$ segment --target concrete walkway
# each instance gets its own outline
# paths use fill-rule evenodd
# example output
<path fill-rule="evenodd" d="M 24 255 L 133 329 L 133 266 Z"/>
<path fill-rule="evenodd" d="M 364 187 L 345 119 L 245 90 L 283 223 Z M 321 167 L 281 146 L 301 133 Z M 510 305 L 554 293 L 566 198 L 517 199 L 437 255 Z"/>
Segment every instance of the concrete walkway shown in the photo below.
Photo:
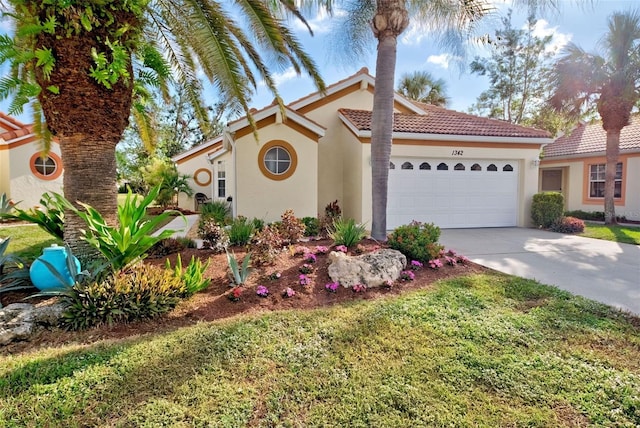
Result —
<path fill-rule="evenodd" d="M 153 236 L 157 236 L 163 231 L 169 229 L 177 231 L 171 237 L 185 237 L 189 230 L 198 222 L 199 216 L 197 213 L 192 215 L 185 215 L 184 218 L 180 216 L 175 217 L 168 223 L 153 233 Z M 187 225 L 185 225 L 185 218 L 187 222 Z"/>
<path fill-rule="evenodd" d="M 443 229 L 440 241 L 447 249 L 452 249 L 477 263 L 501 272 L 537 280 L 542 283 L 555 286 L 573 293 L 640 315 L 640 246 L 613 242 L 526 228 L 486 228 L 484 229 Z"/>

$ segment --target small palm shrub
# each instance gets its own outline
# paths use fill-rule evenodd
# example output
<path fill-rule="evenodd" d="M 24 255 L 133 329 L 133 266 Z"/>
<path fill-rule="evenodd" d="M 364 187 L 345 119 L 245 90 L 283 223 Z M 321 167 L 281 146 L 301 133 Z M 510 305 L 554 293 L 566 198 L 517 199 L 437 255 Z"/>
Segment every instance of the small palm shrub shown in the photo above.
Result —
<path fill-rule="evenodd" d="M 535 225 L 546 229 L 552 226 L 556 222 L 560 221 L 563 215 L 564 199 L 563 195 L 558 192 L 542 192 L 533 196 L 531 211 L 532 219 Z"/>
<path fill-rule="evenodd" d="M 550 230 L 561 233 L 581 233 L 584 231 L 585 225 L 583 220 L 573 217 L 562 217 L 560 220 L 552 224 Z"/>
<path fill-rule="evenodd" d="M 301 220 L 305 226 L 304 236 L 310 237 L 314 236 L 318 236 L 320 233 L 320 222 L 317 218 L 313 217 L 303 217 Z"/>
<path fill-rule="evenodd" d="M 198 231 L 198 235 L 203 241 L 203 247 L 206 248 L 211 249 L 217 252 L 222 252 L 229 244 L 229 237 L 225 229 L 221 226 L 212 218 L 203 218 L 201 217 L 199 222 Z"/>
<path fill-rule="evenodd" d="M 216 223 L 221 225 L 225 225 L 229 220 L 231 216 L 231 209 L 228 203 L 221 201 L 212 201 L 201 205 L 200 209 L 200 213 L 201 219 L 207 220 L 212 219 Z"/>
<path fill-rule="evenodd" d="M 387 243 L 390 248 L 395 249 L 401 252 L 410 260 L 416 260 L 420 262 L 425 263 L 430 260 L 438 258 L 444 247 L 438 244 L 438 240 L 441 232 L 440 228 L 431 223 L 422 223 L 417 221 L 413 221 L 408 225 L 399 226 L 389 235 Z"/>
<path fill-rule="evenodd" d="M 286 210 L 281 216 L 281 221 L 279 225 L 279 229 L 280 235 L 285 244 L 292 244 L 297 242 L 304 236 L 305 226 L 303 222 L 295 216 L 293 210 Z"/>
<path fill-rule="evenodd" d="M 81 330 L 105 324 L 109 324 L 154 318 L 168 312 L 176 306 L 186 291 L 183 281 L 170 270 L 143 264 L 138 264 L 128 269 L 117 272 L 103 281 L 93 282 L 85 285 L 77 284 L 61 297 L 68 306 L 63 314 L 62 324 L 72 330 Z"/>
<path fill-rule="evenodd" d="M 272 264 L 283 246 L 283 241 L 278 228 L 272 225 L 267 225 L 260 231 L 255 234 L 252 240 L 251 247 L 253 256 L 253 260 L 256 265 L 265 265 Z"/>
<path fill-rule="evenodd" d="M 238 216 L 231 224 L 228 232 L 231 245 L 243 246 L 249 243 L 254 232 L 255 228 L 253 221 L 249 221 L 246 217 L 242 216 Z"/>
<path fill-rule="evenodd" d="M 366 235 L 366 227 L 362 224 L 357 224 L 354 219 L 350 218 L 349 219 L 339 218 L 333 221 L 332 229 L 329 233 L 329 237 L 333 240 L 334 245 L 343 245 L 347 247 L 352 247 L 361 241 Z"/>

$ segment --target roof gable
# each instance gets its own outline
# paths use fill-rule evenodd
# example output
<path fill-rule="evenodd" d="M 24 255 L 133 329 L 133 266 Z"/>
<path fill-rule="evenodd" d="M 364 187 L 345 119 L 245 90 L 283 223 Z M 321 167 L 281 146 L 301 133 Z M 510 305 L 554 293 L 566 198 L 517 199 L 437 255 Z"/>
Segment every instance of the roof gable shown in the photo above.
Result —
<path fill-rule="evenodd" d="M 562 136 L 557 139 L 551 144 L 545 147 L 544 152 L 544 157 L 570 157 L 584 155 L 592 155 L 596 153 L 602 153 L 606 152 L 606 132 L 602 127 L 602 122 L 596 122 L 588 124 L 580 124 L 570 133 Z M 627 151 L 640 151 L 640 115 L 636 115 L 632 117 L 632 123 L 622 129 L 620 135 L 620 149 L 622 152 Z"/>

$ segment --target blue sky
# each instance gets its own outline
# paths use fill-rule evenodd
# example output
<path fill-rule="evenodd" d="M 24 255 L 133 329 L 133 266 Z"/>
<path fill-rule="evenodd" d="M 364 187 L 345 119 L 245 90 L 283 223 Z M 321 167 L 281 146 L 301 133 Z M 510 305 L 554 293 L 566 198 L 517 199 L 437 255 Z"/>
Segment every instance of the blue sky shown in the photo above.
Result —
<path fill-rule="evenodd" d="M 436 77 L 444 79 L 447 83 L 447 92 L 451 100 L 449 107 L 455 110 L 464 111 L 474 102 L 479 94 L 488 87 L 488 78 L 472 75 L 467 71 L 460 71 L 460 67 L 453 63 L 447 51 L 437 46 L 430 36 L 412 24 L 401 36 L 398 45 L 396 73 L 396 84 L 402 74 L 419 70 L 426 70 Z M 575 0 L 560 0 L 559 12 L 551 11 L 540 17 L 536 29 L 540 35 L 554 34 L 553 45 L 559 49 L 570 41 L 589 51 L 594 51 L 599 40 L 607 32 L 607 18 L 612 12 L 628 10 L 640 6 L 638 0 L 596 0 L 594 6 L 578 6 Z M 372 52 L 366 59 L 352 63 L 347 66 L 336 63 L 329 55 L 331 47 L 328 43 L 328 36 L 331 28 L 328 16 L 318 16 L 310 21 L 315 33 L 315 37 L 309 37 L 300 25 L 298 29 L 298 34 L 307 50 L 315 60 L 326 83 L 330 84 L 356 72 L 362 67 L 368 67 L 370 73 L 375 75 L 375 42 L 372 46 Z M 298 76 L 291 70 L 285 70 L 276 74 L 279 90 L 285 102 L 290 102 L 315 90 L 310 80 L 304 76 Z M 492 0 L 501 15 L 488 20 L 482 28 L 483 33 L 493 34 L 494 29 L 501 27 L 500 16 L 508 9 L 510 2 L 501 0 Z M 262 86 L 250 104 L 259 109 L 271 103 L 273 96 Z M 513 12 L 513 27 L 525 26 L 526 14 Z M 481 47 L 469 48 L 467 64 L 476 55 L 482 55 L 483 51 Z"/>
<path fill-rule="evenodd" d="M 449 108 L 465 112 L 480 93 L 488 87 L 488 81 L 486 77 L 472 75 L 467 71 L 463 71 L 452 61 L 449 52 L 435 44 L 429 34 L 412 24 L 399 39 L 396 73 L 396 82 L 403 73 L 419 70 L 426 70 L 436 77 L 444 79 L 447 83 L 447 92 L 451 100 Z M 554 34 L 554 47 L 559 49 L 570 41 L 589 51 L 595 50 L 598 42 L 607 30 L 607 18 L 612 12 L 628 10 L 640 6 L 638 0 L 595 0 L 593 6 L 577 6 L 580 1 L 568 0 L 559 0 L 559 11 L 550 11 L 540 18 L 536 28 L 540 35 Z M 375 43 L 372 39 L 371 52 L 366 58 L 351 61 L 347 64 L 343 61 L 338 62 L 330 55 L 331 47 L 329 37 L 331 30 L 331 18 L 324 14 L 308 19 L 316 35 L 312 38 L 300 23 L 292 22 L 305 49 L 314 58 L 326 83 L 330 84 L 356 72 L 363 67 L 368 67 L 370 73 L 375 75 Z M 305 76 L 299 76 L 291 69 L 275 70 L 275 76 L 278 88 L 285 102 L 290 102 L 316 90 L 310 79 Z M 274 96 L 260 83 L 257 93 L 249 104 L 258 109 L 270 104 Z M 492 19 L 487 20 L 482 28 L 482 32 L 489 34 L 501 26 L 499 14 Z M 526 14 L 514 12 L 513 25 L 517 27 L 524 25 L 526 20 Z M 502 15 L 509 8 L 509 0 L 492 0 Z M 483 55 L 482 47 L 475 46 L 468 50 L 468 62 L 476 55 Z M 27 123 L 31 121 L 29 113 L 17 118 Z M 4 100 L 0 105 L 0 110 L 6 112 L 8 103 Z M 7 30 L 4 20 L 0 26 L 0 30 Z M 216 100 L 209 100 L 209 104 L 214 104 Z"/>

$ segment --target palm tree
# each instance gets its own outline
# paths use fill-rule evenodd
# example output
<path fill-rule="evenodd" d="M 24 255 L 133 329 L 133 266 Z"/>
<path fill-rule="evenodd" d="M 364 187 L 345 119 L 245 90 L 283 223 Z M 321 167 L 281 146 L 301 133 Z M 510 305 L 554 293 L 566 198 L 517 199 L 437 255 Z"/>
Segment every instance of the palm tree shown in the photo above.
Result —
<path fill-rule="evenodd" d="M 616 224 L 614 199 L 616 166 L 618 161 L 620 136 L 621 130 L 629 124 L 631 111 L 640 98 L 640 13 L 637 11 L 616 12 L 609 17 L 608 30 L 602 41 L 606 52 L 604 56 L 586 52 L 574 44 L 568 45 L 555 67 L 555 89 L 550 101 L 553 107 L 574 116 L 579 116 L 585 106 L 595 102 L 597 110 L 602 120 L 602 125 L 606 133 L 606 156 L 604 202 L 605 224 Z"/>
<path fill-rule="evenodd" d="M 446 82 L 442 79 L 436 79 L 429 73 L 425 71 L 416 71 L 412 73 L 406 73 L 402 75 L 397 90 L 401 94 L 410 99 L 416 101 L 437 106 L 446 107 L 449 100 L 446 94 Z"/>
<path fill-rule="evenodd" d="M 292 14 L 305 21 L 290 0 L 237 0 L 233 2 L 218 0 L 111 0 L 47 1 L 5 0 L 2 5 L 14 24 L 13 36 L 0 36 L 0 62 L 10 62 L 12 73 L 0 80 L 0 95 L 13 97 L 10 113 L 21 114 L 23 104 L 33 101 L 36 122 L 46 142 L 53 135 L 59 142 L 65 169 L 63 186 L 66 199 L 85 202 L 100 211 L 111 224 L 116 221 L 116 166 L 115 149 L 128 122 L 134 91 L 146 85 L 164 90 L 168 81 L 174 79 L 186 90 L 193 105 L 201 110 L 199 116 L 205 124 L 206 115 L 201 109 L 201 84 L 197 76 L 201 72 L 220 93 L 223 99 L 232 99 L 249 115 L 248 101 L 260 77 L 275 95 L 278 102 L 282 105 L 266 60 L 272 60 L 280 67 L 293 66 L 298 73 L 304 71 L 310 75 L 320 90 L 325 89 L 314 62 L 303 51 L 298 41 L 281 19 L 286 14 Z M 80 240 L 81 220 L 67 212 L 65 223 L 65 239 L 75 250 L 83 246 Z"/>

